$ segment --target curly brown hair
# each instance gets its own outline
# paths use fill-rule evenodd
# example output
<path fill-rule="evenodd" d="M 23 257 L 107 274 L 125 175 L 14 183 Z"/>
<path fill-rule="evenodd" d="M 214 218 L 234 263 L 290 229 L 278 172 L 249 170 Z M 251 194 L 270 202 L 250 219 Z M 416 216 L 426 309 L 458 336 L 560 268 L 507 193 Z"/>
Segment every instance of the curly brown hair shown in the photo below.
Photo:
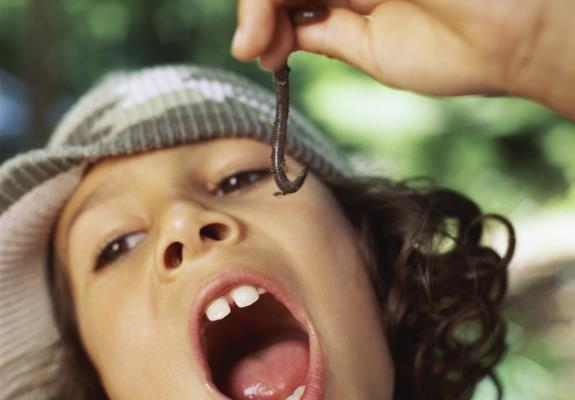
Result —
<path fill-rule="evenodd" d="M 495 215 L 484 215 L 473 201 L 454 191 L 435 187 L 426 180 L 396 182 L 380 177 L 356 177 L 325 182 L 337 199 L 345 214 L 363 238 L 369 257 L 368 266 L 374 289 L 381 304 L 381 313 L 395 369 L 395 400 L 470 399 L 479 381 L 486 376 L 491 377 L 501 399 L 502 390 L 494 372 L 494 368 L 506 351 L 505 326 L 501 311 L 507 287 L 507 268 L 514 250 L 515 240 L 512 226 L 505 218 Z M 49 384 L 57 383 L 55 400 L 105 400 L 107 396 L 96 371 L 90 362 L 77 331 L 71 295 L 66 278 L 51 258 L 50 283 L 56 320 L 62 339 L 57 345 L 61 368 Z M 494 219 L 503 225 L 509 233 L 507 252 L 501 257 L 492 247 L 481 244 L 488 219 Z"/>
<path fill-rule="evenodd" d="M 502 305 L 507 289 L 507 269 L 515 248 L 515 237 L 513 227 L 505 218 L 497 215 L 484 215 L 473 201 L 454 191 L 433 186 L 430 180 L 422 179 L 396 183 L 381 177 L 368 177 L 328 183 L 352 223 L 365 236 L 373 258 L 370 271 L 375 290 L 382 306 L 382 316 L 396 372 L 394 400 L 470 399 L 478 382 L 485 376 L 491 377 L 501 399 L 502 389 L 494 372 L 495 365 L 500 361 L 506 350 L 505 323 L 502 314 Z M 486 222 L 489 218 L 502 224 L 508 231 L 507 251 L 501 257 L 493 248 L 481 244 Z"/>

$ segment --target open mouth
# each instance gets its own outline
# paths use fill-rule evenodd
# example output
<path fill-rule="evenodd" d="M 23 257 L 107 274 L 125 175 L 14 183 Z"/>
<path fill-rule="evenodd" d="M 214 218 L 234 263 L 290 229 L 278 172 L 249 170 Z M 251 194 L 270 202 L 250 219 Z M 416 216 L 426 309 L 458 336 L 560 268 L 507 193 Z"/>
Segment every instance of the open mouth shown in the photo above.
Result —
<path fill-rule="evenodd" d="M 221 284 L 211 288 L 201 308 L 202 314 L 197 320 L 196 332 L 197 348 L 201 351 L 208 385 L 224 399 L 241 400 L 318 400 L 322 398 L 322 387 L 321 358 L 318 350 L 317 341 L 308 321 L 303 317 L 301 309 L 294 310 L 295 306 L 276 285 L 265 285 L 269 282 L 244 282 Z"/>

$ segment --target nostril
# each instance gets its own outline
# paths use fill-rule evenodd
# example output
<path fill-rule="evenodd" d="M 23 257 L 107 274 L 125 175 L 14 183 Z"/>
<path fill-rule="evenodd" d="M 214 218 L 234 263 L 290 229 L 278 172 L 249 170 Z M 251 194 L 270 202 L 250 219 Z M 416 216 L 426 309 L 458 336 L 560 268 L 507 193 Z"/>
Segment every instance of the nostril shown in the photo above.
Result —
<path fill-rule="evenodd" d="M 205 226 L 201 228 L 200 233 L 202 239 L 206 238 L 219 241 L 225 238 L 227 234 L 228 229 L 226 225 L 217 223 L 213 223 L 215 224 L 210 224 Z"/>
<path fill-rule="evenodd" d="M 168 269 L 172 269 L 177 268 L 182 264 L 183 260 L 183 244 L 179 242 L 172 242 L 166 249 L 164 253 L 164 264 Z"/>

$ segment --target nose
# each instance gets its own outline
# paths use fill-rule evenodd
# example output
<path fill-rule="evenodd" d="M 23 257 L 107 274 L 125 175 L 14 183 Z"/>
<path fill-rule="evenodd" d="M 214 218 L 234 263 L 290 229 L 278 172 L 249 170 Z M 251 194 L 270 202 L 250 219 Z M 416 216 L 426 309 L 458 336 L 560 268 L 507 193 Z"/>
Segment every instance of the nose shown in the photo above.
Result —
<path fill-rule="evenodd" d="M 190 201 L 178 201 L 167 206 L 159 217 L 159 238 L 155 258 L 155 264 L 162 279 L 169 279 L 176 276 L 183 265 L 192 260 L 201 256 L 213 247 L 229 245 L 239 242 L 241 235 L 241 226 L 235 217 L 223 212 L 209 210 L 197 203 Z"/>

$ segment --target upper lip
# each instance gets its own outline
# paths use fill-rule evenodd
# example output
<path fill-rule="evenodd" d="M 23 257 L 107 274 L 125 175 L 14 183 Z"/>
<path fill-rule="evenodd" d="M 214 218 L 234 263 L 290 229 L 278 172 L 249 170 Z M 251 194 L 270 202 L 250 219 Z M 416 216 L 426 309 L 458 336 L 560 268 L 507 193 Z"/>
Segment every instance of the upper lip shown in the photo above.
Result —
<path fill-rule="evenodd" d="M 200 366 L 208 389 L 214 394 L 215 398 L 229 400 L 226 396 L 222 395 L 212 382 L 211 371 L 204 353 L 201 333 L 203 317 L 206 309 L 210 302 L 230 291 L 232 288 L 242 285 L 250 285 L 264 289 L 284 305 L 305 330 L 309 337 L 310 357 L 310 362 L 306 384 L 306 389 L 302 400 L 318 400 L 323 399 L 324 385 L 324 367 L 322 354 L 317 333 L 310 319 L 302 306 L 293 298 L 279 281 L 263 273 L 250 268 L 227 267 L 205 282 L 200 288 L 191 307 L 189 315 L 189 335 L 196 360 Z"/>

